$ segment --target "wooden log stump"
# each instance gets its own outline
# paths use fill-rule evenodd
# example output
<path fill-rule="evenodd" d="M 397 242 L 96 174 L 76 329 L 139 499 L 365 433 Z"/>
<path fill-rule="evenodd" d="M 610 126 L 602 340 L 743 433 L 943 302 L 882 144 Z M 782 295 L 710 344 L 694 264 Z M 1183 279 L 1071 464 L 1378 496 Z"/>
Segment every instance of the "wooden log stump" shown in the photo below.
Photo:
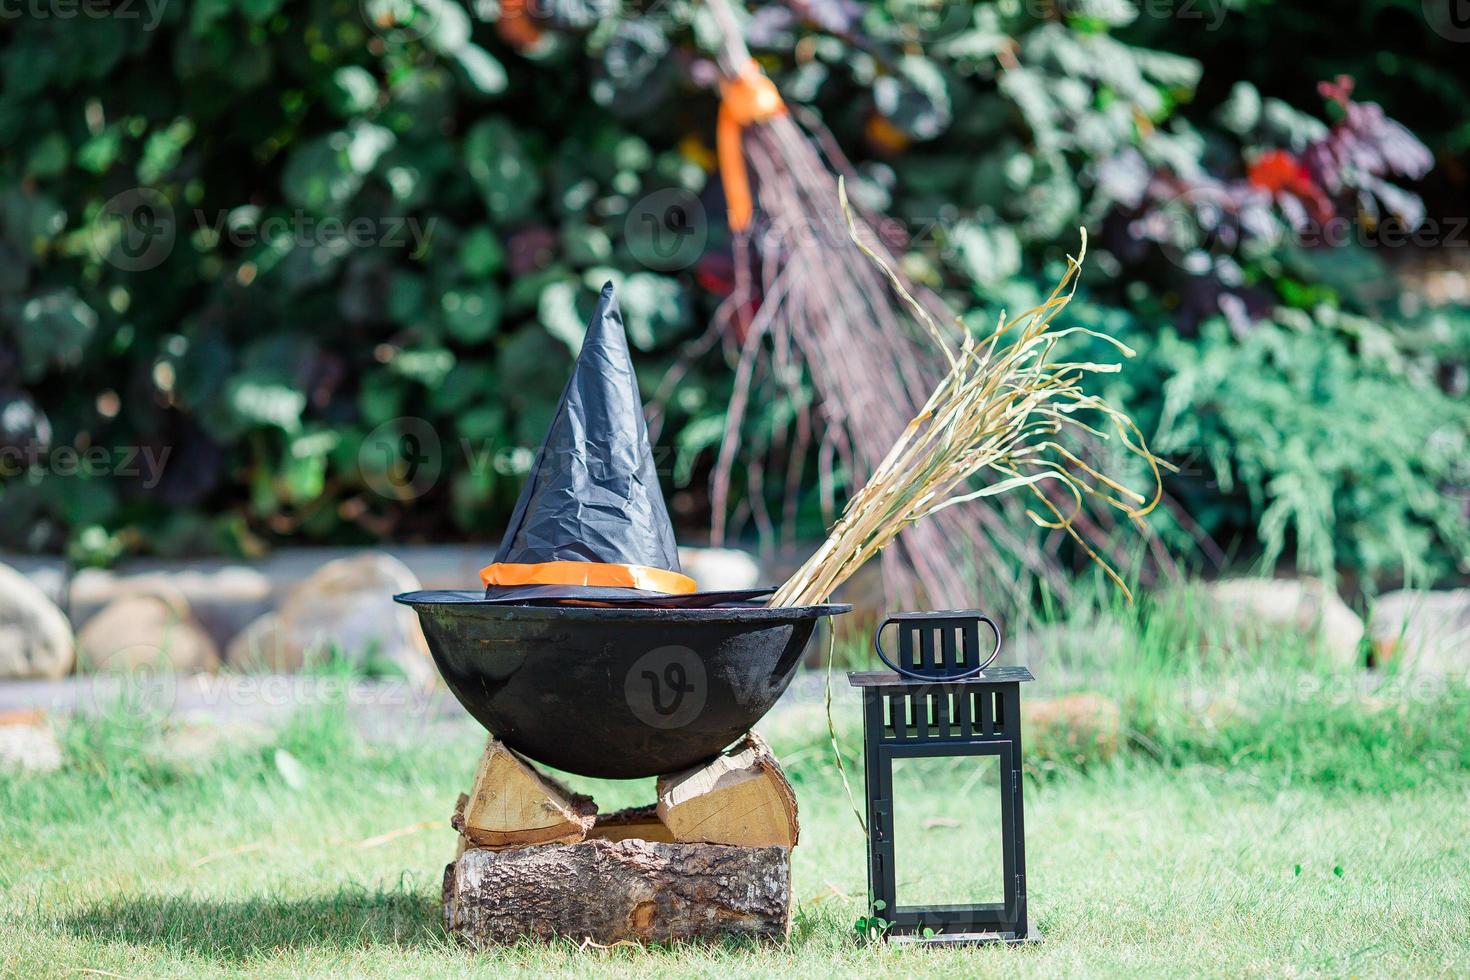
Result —
<path fill-rule="evenodd" d="M 632 839 L 617 841 L 594 839 L 574 844 L 538 846 L 509 850 L 469 849 L 445 869 L 444 912 L 447 931 L 472 945 L 513 942 L 524 937 L 590 940 L 596 943 L 705 940 L 737 935 L 774 940 L 784 939 L 789 929 L 790 889 L 790 851 L 780 847 L 750 848 L 705 844 L 668 844 Z"/>
<path fill-rule="evenodd" d="M 799 833 L 794 792 L 764 740 L 752 732 L 721 756 L 707 764 L 676 775 L 659 777 L 657 815 L 677 841 L 714 843 L 753 847 L 794 847 Z"/>

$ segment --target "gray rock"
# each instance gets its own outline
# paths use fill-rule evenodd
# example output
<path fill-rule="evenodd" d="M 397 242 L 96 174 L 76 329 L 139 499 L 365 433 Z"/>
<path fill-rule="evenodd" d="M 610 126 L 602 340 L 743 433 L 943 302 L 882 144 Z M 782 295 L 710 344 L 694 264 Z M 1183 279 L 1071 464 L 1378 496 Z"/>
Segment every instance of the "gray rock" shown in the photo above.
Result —
<path fill-rule="evenodd" d="M 256 619 L 230 641 L 225 654 L 226 663 L 234 670 L 257 672 L 290 673 L 303 669 L 305 651 L 299 646 L 288 647 L 284 640 L 279 613 L 271 612 Z"/>
<path fill-rule="evenodd" d="M 40 712 L 24 712 L 10 718 L 0 716 L 0 772 L 16 772 L 45 773 L 58 769 L 63 761 L 63 751 L 53 731 Z"/>
<path fill-rule="evenodd" d="M 397 545 L 381 550 L 405 565 L 424 589 L 471 589 L 479 587 L 479 569 L 492 561 L 496 548 L 493 543 L 469 544 Z M 312 552 L 321 552 L 312 568 L 307 570 L 305 577 L 329 560 L 355 557 L 362 550 L 334 549 L 332 553 L 325 549 L 311 549 Z"/>
<path fill-rule="evenodd" d="M 1054 698 L 1023 699 L 1022 712 L 1027 751 L 1040 760 L 1073 762 L 1079 764 L 1091 761 L 1106 761 L 1116 755 L 1121 743 L 1121 708 L 1115 700 L 1097 692 L 1080 692 Z"/>
<path fill-rule="evenodd" d="M 172 765 L 186 765 L 208 760 L 227 751 L 249 750 L 265 744 L 271 739 L 272 729 L 264 724 L 252 721 L 189 721 L 169 725 L 152 751 L 157 760 Z"/>
<path fill-rule="evenodd" d="M 682 547 L 678 552 L 681 565 L 685 574 L 693 578 L 700 590 L 738 590 L 776 583 L 760 582 L 760 568 L 754 557 L 744 551 L 728 548 L 704 548 Z"/>
<path fill-rule="evenodd" d="M 1470 589 L 1437 591 L 1403 590 L 1385 594 L 1378 599 L 1371 612 L 1369 629 L 1374 650 L 1379 661 L 1397 661 L 1406 669 L 1423 674 L 1465 676 L 1470 675 Z"/>
<path fill-rule="evenodd" d="M 63 608 L 67 608 L 67 598 L 70 575 L 65 561 L 58 557 L 11 553 L 2 553 L 0 557 L 0 562 L 24 576 L 40 589 L 52 602 Z"/>
<path fill-rule="evenodd" d="M 8 566 L 0 565 L 0 678 L 52 678 L 64 676 L 70 672 L 75 662 L 75 644 L 71 627 L 63 613 L 39 588 L 23 575 Z"/>
<path fill-rule="evenodd" d="M 223 645 L 256 618 L 274 608 L 277 587 L 270 577 L 258 568 L 209 560 L 174 563 L 137 559 L 116 570 L 86 569 L 77 573 L 71 584 L 69 608 L 77 621 L 84 622 L 115 600 L 136 595 L 159 595 L 184 599 L 193 620 L 209 634 L 216 647 Z"/>
<path fill-rule="evenodd" d="M 386 661 L 399 668 L 410 682 L 422 685 L 432 684 L 437 676 L 415 612 L 392 601 L 393 594 L 419 589 L 419 581 L 402 562 L 384 553 L 370 552 L 326 563 L 293 590 L 279 611 L 281 657 L 303 659 L 319 650 L 329 649 L 355 663 L 364 664 L 371 659 Z"/>
<path fill-rule="evenodd" d="M 1284 630 L 1300 636 L 1315 644 L 1330 661 L 1344 667 L 1362 667 L 1361 645 L 1366 632 L 1361 618 L 1326 584 L 1315 578 L 1287 579 L 1239 578 L 1208 583 L 1204 588 L 1204 596 L 1209 605 L 1244 634 L 1265 638 Z"/>
<path fill-rule="evenodd" d="M 91 672 L 134 671 L 167 666 L 179 671 L 214 671 L 221 665 L 218 650 L 212 639 L 194 619 L 187 601 L 180 595 L 161 591 L 158 595 L 141 593 L 125 595 L 112 601 L 83 625 L 77 639 L 81 668 Z"/>

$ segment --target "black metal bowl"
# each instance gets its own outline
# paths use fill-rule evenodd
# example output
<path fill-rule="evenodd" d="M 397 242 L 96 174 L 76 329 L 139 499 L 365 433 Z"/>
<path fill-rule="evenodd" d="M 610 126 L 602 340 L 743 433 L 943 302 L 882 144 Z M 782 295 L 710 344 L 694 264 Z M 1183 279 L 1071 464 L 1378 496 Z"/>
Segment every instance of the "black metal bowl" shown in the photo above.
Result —
<path fill-rule="evenodd" d="M 557 769 L 601 778 L 635 778 L 674 772 L 712 758 L 755 724 L 786 690 L 819 618 L 851 610 L 849 604 L 784 608 L 744 605 L 711 608 L 618 608 L 563 606 L 508 606 L 477 601 L 479 593 L 414 592 L 394 597 L 417 611 L 437 667 L 459 702 L 496 737 L 526 756 Z"/>

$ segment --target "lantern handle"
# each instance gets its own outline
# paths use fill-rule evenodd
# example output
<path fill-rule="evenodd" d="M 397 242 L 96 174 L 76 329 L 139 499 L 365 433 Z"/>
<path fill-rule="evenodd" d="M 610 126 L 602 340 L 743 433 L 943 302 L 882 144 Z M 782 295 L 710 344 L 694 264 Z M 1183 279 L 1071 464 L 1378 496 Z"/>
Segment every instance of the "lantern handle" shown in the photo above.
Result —
<path fill-rule="evenodd" d="M 1002 635 L 1000 627 L 989 617 L 976 610 L 959 615 L 951 615 L 943 618 L 969 618 L 986 624 L 996 636 L 994 646 L 988 657 L 977 666 L 960 673 L 938 676 L 907 668 L 890 659 L 882 645 L 882 632 L 888 625 L 924 618 L 938 618 L 931 614 L 896 614 L 888 617 L 875 629 L 873 647 L 882 662 L 899 674 L 914 679 L 947 681 L 968 679 L 982 673 L 997 659 L 1002 645 Z"/>

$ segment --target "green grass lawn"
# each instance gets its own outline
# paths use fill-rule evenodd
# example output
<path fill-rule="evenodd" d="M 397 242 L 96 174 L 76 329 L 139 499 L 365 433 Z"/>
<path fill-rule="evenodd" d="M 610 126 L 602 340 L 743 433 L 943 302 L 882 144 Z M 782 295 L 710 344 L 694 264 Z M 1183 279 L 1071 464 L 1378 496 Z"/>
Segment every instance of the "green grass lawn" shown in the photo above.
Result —
<path fill-rule="evenodd" d="M 834 768 L 819 708 L 783 712 L 767 729 L 796 786 L 803 838 L 794 855 L 795 924 L 787 944 L 604 950 L 530 944 L 474 954 L 448 940 L 439 925 L 441 872 L 455 845 L 446 819 L 477 758 L 481 736 L 469 722 L 453 735 L 396 748 L 364 745 L 330 712 L 302 716 L 273 741 L 184 762 L 157 754 L 157 734 L 98 721 L 69 730 L 67 768 L 47 777 L 0 777 L 0 975 L 435 975 L 534 973 L 701 975 L 1005 974 L 1470 974 L 1470 754 L 1465 690 L 1442 691 L 1433 699 L 1281 705 L 1228 713 L 1188 707 L 1189 696 L 1153 697 L 1128 706 L 1129 746 L 1111 763 L 1046 763 L 1027 783 L 1028 881 L 1032 913 L 1044 941 L 1023 947 L 934 951 L 861 943 L 852 928 L 864 908 L 864 841 Z M 982 865 L 944 819 L 916 831 L 911 847 Z M 606 809 L 651 800 L 652 784 L 582 782 Z M 839 704 L 839 719 L 856 718 L 856 706 Z M 844 745 L 856 750 L 855 732 L 844 729 Z M 994 792 L 980 778 L 970 792 Z M 929 791 L 953 794 L 954 781 Z"/>

